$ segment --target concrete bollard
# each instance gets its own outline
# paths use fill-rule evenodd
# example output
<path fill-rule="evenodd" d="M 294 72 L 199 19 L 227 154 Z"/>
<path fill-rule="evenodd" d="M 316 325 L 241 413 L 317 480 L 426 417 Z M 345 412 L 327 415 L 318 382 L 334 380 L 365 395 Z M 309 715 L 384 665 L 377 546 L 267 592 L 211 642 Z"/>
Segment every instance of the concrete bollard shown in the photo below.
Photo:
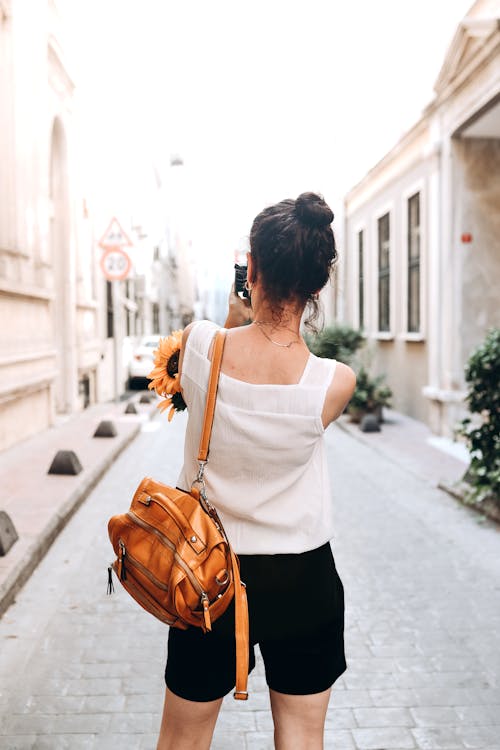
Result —
<path fill-rule="evenodd" d="M 378 418 L 375 414 L 366 414 L 361 421 L 360 425 L 360 429 L 364 432 L 377 432 L 381 430 Z"/>
<path fill-rule="evenodd" d="M 18 535 L 11 519 L 5 511 L 0 511 L 0 557 L 5 556 L 9 550 L 18 539 Z"/>
<path fill-rule="evenodd" d="M 59 450 L 55 456 L 48 471 L 48 474 L 68 475 L 76 475 L 80 473 L 83 468 L 76 454 L 70 450 Z"/>
<path fill-rule="evenodd" d="M 100 422 L 93 435 L 93 437 L 114 437 L 117 435 L 117 431 L 114 422 L 108 420 L 104 420 Z"/>

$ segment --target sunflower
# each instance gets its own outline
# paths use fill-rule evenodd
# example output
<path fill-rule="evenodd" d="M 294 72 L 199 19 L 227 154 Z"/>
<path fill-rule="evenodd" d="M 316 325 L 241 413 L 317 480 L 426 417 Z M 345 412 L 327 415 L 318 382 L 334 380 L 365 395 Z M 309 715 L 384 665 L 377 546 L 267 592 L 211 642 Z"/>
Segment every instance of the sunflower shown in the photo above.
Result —
<path fill-rule="evenodd" d="M 168 418 L 170 422 L 175 412 L 184 410 L 186 406 L 181 393 L 178 369 L 183 330 L 177 330 L 166 338 L 160 338 L 158 348 L 153 352 L 155 368 L 147 375 L 151 381 L 148 386 L 149 389 L 154 390 L 157 394 L 166 399 L 157 406 L 161 412 L 170 407 Z"/>

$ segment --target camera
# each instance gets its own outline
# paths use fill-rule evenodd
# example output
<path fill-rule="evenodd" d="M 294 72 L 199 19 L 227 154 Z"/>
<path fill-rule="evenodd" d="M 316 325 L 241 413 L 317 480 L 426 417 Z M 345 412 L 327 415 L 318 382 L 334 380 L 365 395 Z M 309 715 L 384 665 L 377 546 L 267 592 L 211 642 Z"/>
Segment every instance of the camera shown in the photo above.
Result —
<path fill-rule="evenodd" d="M 235 279 L 234 283 L 235 289 L 235 293 L 240 297 L 248 299 L 249 297 L 249 293 L 245 286 L 247 279 L 247 266 L 235 263 L 234 267 L 235 269 Z"/>

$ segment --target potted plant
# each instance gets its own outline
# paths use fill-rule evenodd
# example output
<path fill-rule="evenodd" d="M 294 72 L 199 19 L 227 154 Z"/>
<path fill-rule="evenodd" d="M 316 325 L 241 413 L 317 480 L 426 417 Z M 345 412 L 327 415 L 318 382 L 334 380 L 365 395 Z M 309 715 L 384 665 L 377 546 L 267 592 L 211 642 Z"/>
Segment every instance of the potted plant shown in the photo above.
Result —
<path fill-rule="evenodd" d="M 360 422 L 365 414 L 370 413 L 376 415 L 380 423 L 383 419 L 383 406 L 391 406 L 390 401 L 393 394 L 389 386 L 383 382 L 386 375 L 379 375 L 372 378 L 363 366 L 362 366 L 357 375 L 356 389 L 347 408 L 347 412 L 353 422 Z"/>

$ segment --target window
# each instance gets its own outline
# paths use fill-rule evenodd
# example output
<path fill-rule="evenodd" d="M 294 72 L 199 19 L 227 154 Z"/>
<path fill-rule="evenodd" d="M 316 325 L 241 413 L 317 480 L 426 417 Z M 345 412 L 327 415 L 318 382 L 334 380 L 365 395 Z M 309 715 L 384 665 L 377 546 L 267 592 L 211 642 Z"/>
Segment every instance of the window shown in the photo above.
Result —
<path fill-rule="evenodd" d="M 407 286 L 407 328 L 408 332 L 419 332 L 420 328 L 420 193 L 417 193 L 408 199 L 407 228 L 407 255 L 408 263 Z"/>
<path fill-rule="evenodd" d="M 358 299 L 359 327 L 364 329 L 364 260 L 363 256 L 364 248 L 364 232 L 362 230 L 358 232 Z"/>
<path fill-rule="evenodd" d="M 152 306 L 152 316 L 153 320 L 152 321 L 153 333 L 158 334 L 160 331 L 160 309 L 159 304 L 155 302 Z"/>
<path fill-rule="evenodd" d="M 390 221 L 389 212 L 378 219 L 378 327 L 379 331 L 390 331 Z"/>
<path fill-rule="evenodd" d="M 132 301 L 133 288 L 130 280 L 128 278 L 125 282 L 125 296 L 127 304 L 125 304 L 125 310 L 124 308 L 126 327 L 126 336 L 129 337 L 133 334 L 133 313 L 130 308 L 128 303 Z"/>
<path fill-rule="evenodd" d="M 90 393 L 90 379 L 88 374 L 84 374 L 78 381 L 78 391 L 81 401 L 82 405 L 84 409 L 88 408 L 91 402 Z"/>

